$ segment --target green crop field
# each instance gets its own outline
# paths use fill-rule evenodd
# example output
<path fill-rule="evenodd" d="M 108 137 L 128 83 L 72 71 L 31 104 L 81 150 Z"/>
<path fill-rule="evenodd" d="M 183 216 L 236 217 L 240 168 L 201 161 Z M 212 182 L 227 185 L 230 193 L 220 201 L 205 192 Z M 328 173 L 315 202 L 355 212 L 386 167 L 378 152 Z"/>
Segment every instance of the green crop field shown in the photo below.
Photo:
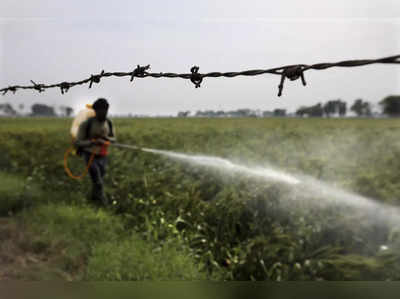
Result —
<path fill-rule="evenodd" d="M 240 119 L 171 118 L 167 119 L 114 119 L 118 142 L 154 149 L 221 157 L 249 167 L 272 167 L 297 176 L 309 176 L 332 187 L 323 193 L 293 187 L 280 183 L 218 170 L 212 167 L 193 165 L 161 155 L 112 147 L 105 186 L 110 205 L 99 208 L 87 200 L 91 185 L 88 176 L 80 181 L 70 179 L 64 172 L 62 156 L 71 143 L 69 132 L 72 119 L 46 118 L 0 118 L 0 224 L 0 277 L 37 280 L 57 278 L 71 280 L 290 280 L 400 280 L 400 223 L 384 221 L 385 215 L 360 203 L 350 196 L 330 205 L 337 191 L 345 190 L 370 199 L 376 208 L 382 205 L 400 206 L 400 121 L 396 119 L 300 119 L 296 118 Z M 71 157 L 69 162 L 74 173 L 82 172 L 84 165 L 78 157 Z"/>

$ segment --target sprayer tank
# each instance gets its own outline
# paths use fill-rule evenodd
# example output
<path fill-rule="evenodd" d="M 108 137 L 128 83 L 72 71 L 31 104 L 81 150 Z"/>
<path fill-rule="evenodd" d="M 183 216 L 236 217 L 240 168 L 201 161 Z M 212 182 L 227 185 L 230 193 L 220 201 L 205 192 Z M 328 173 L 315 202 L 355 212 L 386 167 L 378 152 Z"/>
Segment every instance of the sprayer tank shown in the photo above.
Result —
<path fill-rule="evenodd" d="M 86 108 L 78 112 L 72 123 L 71 129 L 70 132 L 73 139 L 76 139 L 78 132 L 80 124 L 82 123 L 91 117 L 93 117 L 96 115 L 94 110 L 92 109 L 91 105 L 86 105 Z"/>

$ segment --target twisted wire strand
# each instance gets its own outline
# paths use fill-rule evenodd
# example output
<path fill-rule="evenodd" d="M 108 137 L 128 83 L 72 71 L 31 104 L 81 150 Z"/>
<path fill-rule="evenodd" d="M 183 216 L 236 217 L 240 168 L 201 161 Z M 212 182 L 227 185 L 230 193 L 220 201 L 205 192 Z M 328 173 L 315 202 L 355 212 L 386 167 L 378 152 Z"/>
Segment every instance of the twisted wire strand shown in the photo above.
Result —
<path fill-rule="evenodd" d="M 188 79 L 194 84 L 196 88 L 200 87 L 204 78 L 213 78 L 222 77 L 231 78 L 239 76 L 256 76 L 264 74 L 272 74 L 281 76 L 281 80 L 279 86 L 278 96 L 281 96 L 286 77 L 292 81 L 301 78 L 304 87 L 306 83 L 304 76 L 304 72 L 311 70 L 322 70 L 334 67 L 354 67 L 380 63 L 381 64 L 400 64 L 400 55 L 396 55 L 377 59 L 350 60 L 333 63 L 320 63 L 309 65 L 303 64 L 289 65 L 267 69 L 256 69 L 237 72 L 219 72 L 199 73 L 199 66 L 194 66 L 190 69 L 191 73 L 176 73 L 168 72 L 152 73 L 148 72 L 150 65 L 143 66 L 137 65 L 136 69 L 130 72 L 105 72 L 103 69 L 100 74 L 92 75 L 89 78 L 74 82 L 63 82 L 49 85 L 43 84 L 39 84 L 31 80 L 32 85 L 25 86 L 17 85 L 7 87 L 0 89 L 4 96 L 9 91 L 15 93 L 17 90 L 32 89 L 42 92 L 50 88 L 60 88 L 62 94 L 66 93 L 71 88 L 80 85 L 89 84 L 90 89 L 94 83 L 98 84 L 103 77 L 130 77 L 131 82 L 136 78 L 144 78 L 148 77 L 157 78 L 177 78 Z"/>

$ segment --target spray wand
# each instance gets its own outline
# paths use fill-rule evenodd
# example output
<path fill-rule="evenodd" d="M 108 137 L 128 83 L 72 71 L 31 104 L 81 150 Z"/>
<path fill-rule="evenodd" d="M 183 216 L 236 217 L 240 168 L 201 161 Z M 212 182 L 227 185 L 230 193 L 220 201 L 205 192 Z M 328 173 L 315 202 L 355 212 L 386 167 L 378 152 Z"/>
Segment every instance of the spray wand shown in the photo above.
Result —
<path fill-rule="evenodd" d="M 118 143 L 111 143 L 112 146 L 114 146 L 122 148 L 126 148 L 136 150 L 141 150 L 143 149 L 137 146 L 130 145 Z"/>

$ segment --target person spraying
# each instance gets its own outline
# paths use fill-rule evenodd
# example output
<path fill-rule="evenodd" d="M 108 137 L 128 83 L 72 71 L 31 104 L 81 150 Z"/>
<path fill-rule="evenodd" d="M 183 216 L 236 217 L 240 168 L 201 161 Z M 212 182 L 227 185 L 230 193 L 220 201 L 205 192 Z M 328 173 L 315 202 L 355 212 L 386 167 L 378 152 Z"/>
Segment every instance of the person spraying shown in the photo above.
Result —
<path fill-rule="evenodd" d="M 115 143 L 116 139 L 115 133 L 112 122 L 107 116 L 109 105 L 108 101 L 103 98 L 99 98 L 93 103 L 92 107 L 94 111 L 94 116 L 89 118 L 81 123 L 78 128 L 76 138 L 74 141 L 74 145 L 77 150 L 77 154 L 84 158 L 86 165 L 89 165 L 88 170 L 92 183 L 92 190 L 91 199 L 97 203 L 105 205 L 107 204 L 107 199 L 104 192 L 104 183 L 103 179 L 106 172 L 108 157 L 108 147 L 111 143 Z"/>

